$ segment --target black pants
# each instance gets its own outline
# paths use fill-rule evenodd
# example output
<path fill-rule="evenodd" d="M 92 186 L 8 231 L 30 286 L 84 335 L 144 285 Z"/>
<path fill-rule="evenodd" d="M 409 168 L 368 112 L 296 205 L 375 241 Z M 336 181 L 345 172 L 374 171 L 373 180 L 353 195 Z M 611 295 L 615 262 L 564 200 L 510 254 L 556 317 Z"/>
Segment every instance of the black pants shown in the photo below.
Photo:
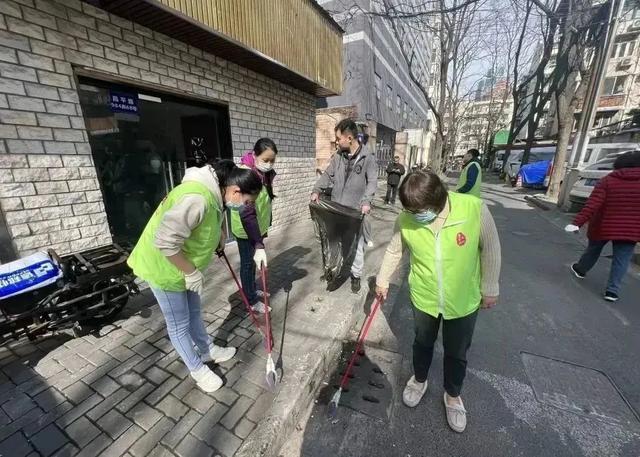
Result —
<path fill-rule="evenodd" d="M 416 335 L 413 347 L 413 362 L 416 381 L 423 382 L 427 379 L 433 356 L 434 344 L 437 338 L 441 320 L 443 321 L 444 375 L 444 389 L 450 397 L 459 397 L 466 372 L 467 361 L 466 354 L 471 344 L 473 334 L 478 311 L 462 318 L 447 320 L 443 320 L 441 315 L 435 318 L 413 307 L 414 311 L 415 331 Z"/>
<path fill-rule="evenodd" d="M 387 191 L 385 201 L 386 203 L 390 203 L 395 204 L 395 202 L 397 194 L 398 186 L 389 184 L 387 186 Z"/>

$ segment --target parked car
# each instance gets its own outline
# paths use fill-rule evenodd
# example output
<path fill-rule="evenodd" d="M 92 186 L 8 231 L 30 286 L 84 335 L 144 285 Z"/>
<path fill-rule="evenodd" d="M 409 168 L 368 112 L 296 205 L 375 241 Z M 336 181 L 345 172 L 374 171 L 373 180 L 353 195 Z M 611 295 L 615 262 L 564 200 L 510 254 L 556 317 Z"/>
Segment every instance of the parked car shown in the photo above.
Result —
<path fill-rule="evenodd" d="M 579 172 L 579 178 L 573 186 L 570 192 L 569 199 L 572 205 L 576 209 L 581 208 L 586 202 L 598 181 L 613 171 L 613 164 L 617 157 L 629 151 L 621 151 L 606 155 L 604 158 L 589 166 Z"/>
<path fill-rule="evenodd" d="M 528 164 L 521 167 L 518 174 L 518 183 L 523 187 L 527 187 L 539 189 L 543 189 L 548 187 L 550 174 L 553 167 L 553 160 L 544 160 Z"/>
<path fill-rule="evenodd" d="M 494 159 L 493 163 L 491 166 L 492 171 L 496 172 L 500 172 L 502 170 L 504 163 L 505 151 L 498 151 L 495 156 Z"/>
<path fill-rule="evenodd" d="M 509 156 L 504 170 L 506 175 L 506 179 L 513 185 L 516 184 L 519 172 L 521 167 L 524 151 L 513 151 Z M 528 162 L 530 164 L 542 161 L 554 161 L 556 146 L 550 146 L 548 147 L 544 147 L 532 148 Z"/>

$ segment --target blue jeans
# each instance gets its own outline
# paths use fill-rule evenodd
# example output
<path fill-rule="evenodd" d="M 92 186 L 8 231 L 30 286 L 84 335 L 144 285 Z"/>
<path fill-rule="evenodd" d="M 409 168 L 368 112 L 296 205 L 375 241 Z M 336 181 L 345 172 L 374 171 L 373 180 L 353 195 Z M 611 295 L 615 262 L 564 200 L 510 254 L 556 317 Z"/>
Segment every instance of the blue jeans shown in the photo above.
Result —
<path fill-rule="evenodd" d="M 190 291 L 175 292 L 152 288 L 151 289 L 157 300 L 166 322 L 168 334 L 173 346 L 191 372 L 204 366 L 199 355 L 208 353 L 212 343 L 211 337 L 207 334 L 201 313 L 201 302 L 198 294 Z M 199 354 L 194 348 L 198 348 Z"/>
<path fill-rule="evenodd" d="M 256 271 L 256 267 L 253 258 L 255 253 L 255 249 L 251 242 L 247 239 L 237 238 L 237 242 L 240 258 L 240 276 L 243 290 L 250 304 L 255 304 L 258 300 L 255 281 Z"/>
<path fill-rule="evenodd" d="M 617 295 L 619 292 L 621 283 L 628 269 L 631 260 L 633 256 L 636 243 L 628 241 L 612 241 L 613 247 L 613 256 L 611 268 L 606 291 L 613 293 Z M 589 240 L 588 246 L 575 268 L 580 273 L 584 275 L 593 267 L 599 258 L 602 250 L 609 241 L 605 240 Z"/>

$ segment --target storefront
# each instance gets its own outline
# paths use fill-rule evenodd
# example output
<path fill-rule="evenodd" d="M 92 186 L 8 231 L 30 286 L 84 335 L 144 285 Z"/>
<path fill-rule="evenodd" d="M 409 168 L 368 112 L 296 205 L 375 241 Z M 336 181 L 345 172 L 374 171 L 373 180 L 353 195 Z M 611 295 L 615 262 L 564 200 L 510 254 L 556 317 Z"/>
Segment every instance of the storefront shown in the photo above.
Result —
<path fill-rule="evenodd" d="M 273 222 L 275 231 L 308 218 L 308 196 L 315 180 L 315 97 L 339 93 L 342 85 L 342 30 L 316 3 L 308 0 L 268 1 L 269 16 L 249 4 L 232 0 L 206 0 L 208 8 L 194 10 L 171 0 L 38 1 L 30 8 L 12 0 L 4 0 L 0 16 L 0 45 L 3 49 L 0 74 L 0 262 L 51 247 L 63 255 L 113 242 L 134 242 L 159 200 L 182 179 L 185 168 L 206 156 L 238 159 L 261 137 L 272 137 L 279 149 Z M 293 31 L 289 25 L 295 21 L 298 25 Z"/>
<path fill-rule="evenodd" d="M 85 78 L 79 78 L 78 92 L 99 183 L 101 188 L 110 230 L 117 243 L 135 243 L 151 214 L 163 197 L 175 186 L 180 183 L 186 168 L 213 158 L 233 159 L 228 109 L 225 105 L 208 104 L 142 88 Z"/>

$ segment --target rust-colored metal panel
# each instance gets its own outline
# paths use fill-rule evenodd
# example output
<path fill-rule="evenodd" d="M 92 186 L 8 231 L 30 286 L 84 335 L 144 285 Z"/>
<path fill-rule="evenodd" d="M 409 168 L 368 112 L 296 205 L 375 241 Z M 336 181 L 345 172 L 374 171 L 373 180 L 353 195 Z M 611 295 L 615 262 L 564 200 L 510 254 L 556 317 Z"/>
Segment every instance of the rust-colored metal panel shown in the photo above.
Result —
<path fill-rule="evenodd" d="M 163 10 L 204 29 L 216 34 L 221 38 L 226 37 L 250 51 L 257 51 L 283 67 L 305 78 L 325 91 L 333 94 L 340 93 L 342 89 L 342 29 L 312 0 L 144 0 L 149 6 Z M 172 36 L 172 26 L 164 26 L 160 32 Z M 131 7 L 142 2 L 130 0 L 129 2 L 116 2 Z M 109 9 L 110 0 L 102 0 L 102 7 Z M 127 6 L 118 6 L 118 15 L 127 10 Z M 143 16 L 137 15 L 136 21 Z"/>
<path fill-rule="evenodd" d="M 129 19 L 231 61 L 319 96 L 339 94 L 342 90 L 342 30 L 325 11 L 312 0 L 98 0 L 100 7 L 113 13 Z"/>

